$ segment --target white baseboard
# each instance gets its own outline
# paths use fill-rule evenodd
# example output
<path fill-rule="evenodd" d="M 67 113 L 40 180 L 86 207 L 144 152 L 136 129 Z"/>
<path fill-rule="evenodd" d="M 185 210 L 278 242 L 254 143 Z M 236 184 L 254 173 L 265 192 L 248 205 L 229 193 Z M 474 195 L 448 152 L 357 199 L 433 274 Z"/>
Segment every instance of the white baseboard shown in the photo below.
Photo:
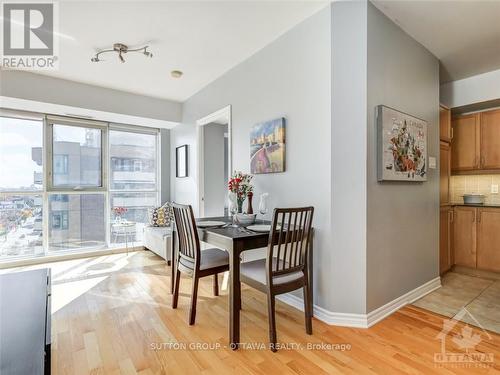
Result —
<path fill-rule="evenodd" d="M 429 281 L 418 287 L 380 307 L 374 310 L 367 314 L 367 326 L 370 327 L 401 308 L 408 304 L 410 304 L 435 290 L 441 287 L 441 277 L 437 277 Z"/>
<path fill-rule="evenodd" d="M 437 277 L 386 304 L 367 314 L 357 314 L 332 312 L 316 305 L 312 308 L 314 317 L 330 325 L 334 325 L 361 328 L 368 328 L 390 315 L 404 306 L 413 302 L 418 299 L 435 290 L 441 286 L 441 278 Z M 303 299 L 292 294 L 289 293 L 277 296 L 277 299 L 285 303 L 304 312 L 304 306 Z"/>
<path fill-rule="evenodd" d="M 333 325 L 362 328 L 367 328 L 366 323 L 366 314 L 345 313 L 333 312 L 325 309 L 317 305 L 313 305 L 313 313 L 314 317 L 330 325 Z M 303 299 L 292 294 L 287 293 L 277 296 L 277 299 L 302 311 L 304 311 L 304 304 Z"/>

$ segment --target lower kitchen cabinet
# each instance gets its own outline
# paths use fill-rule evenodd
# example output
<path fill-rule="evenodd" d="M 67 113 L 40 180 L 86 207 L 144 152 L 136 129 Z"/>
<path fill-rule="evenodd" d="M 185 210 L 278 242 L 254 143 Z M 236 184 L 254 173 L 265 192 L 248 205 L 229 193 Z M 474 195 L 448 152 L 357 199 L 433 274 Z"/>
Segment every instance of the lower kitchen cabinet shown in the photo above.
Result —
<path fill-rule="evenodd" d="M 500 272 L 500 209 L 494 208 L 478 208 L 477 223 L 477 268 L 492 271 Z"/>
<path fill-rule="evenodd" d="M 476 268 L 476 262 L 477 226 L 476 224 L 477 208 L 471 207 L 456 206 L 454 210 L 453 220 L 454 224 L 453 237 L 454 263 L 457 265 Z"/>
<path fill-rule="evenodd" d="M 440 273 L 441 275 L 450 270 L 450 269 L 453 264 L 452 241 L 453 239 L 453 211 L 452 207 L 448 206 L 442 206 L 440 209 L 440 257 L 439 261 Z"/>

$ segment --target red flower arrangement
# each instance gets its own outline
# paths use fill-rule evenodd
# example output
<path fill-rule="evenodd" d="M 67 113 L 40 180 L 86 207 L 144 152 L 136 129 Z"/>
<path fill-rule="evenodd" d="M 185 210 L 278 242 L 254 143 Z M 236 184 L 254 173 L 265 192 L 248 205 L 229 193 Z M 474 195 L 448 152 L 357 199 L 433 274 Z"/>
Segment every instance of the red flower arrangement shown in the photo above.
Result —
<path fill-rule="evenodd" d="M 116 216 L 120 217 L 125 213 L 129 210 L 128 209 L 124 207 L 114 207 L 112 210 Z"/>
<path fill-rule="evenodd" d="M 236 196 L 238 208 L 238 212 L 242 212 L 242 206 L 244 201 L 247 196 L 247 194 L 253 192 L 253 187 L 251 183 L 253 176 L 249 174 L 245 174 L 239 171 L 235 171 L 232 176 L 228 183 L 228 190 Z"/>

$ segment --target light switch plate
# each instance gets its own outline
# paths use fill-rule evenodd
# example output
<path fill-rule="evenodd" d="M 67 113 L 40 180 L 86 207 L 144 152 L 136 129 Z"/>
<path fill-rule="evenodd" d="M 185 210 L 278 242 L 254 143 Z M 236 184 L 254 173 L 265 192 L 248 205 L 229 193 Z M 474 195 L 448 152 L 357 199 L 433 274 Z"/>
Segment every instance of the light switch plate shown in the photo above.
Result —
<path fill-rule="evenodd" d="M 436 157 L 434 157 L 430 156 L 429 159 L 429 168 L 432 169 L 436 169 L 437 164 Z"/>
<path fill-rule="evenodd" d="M 491 187 L 491 193 L 494 194 L 498 194 L 499 192 L 499 188 L 498 184 L 492 184 Z"/>

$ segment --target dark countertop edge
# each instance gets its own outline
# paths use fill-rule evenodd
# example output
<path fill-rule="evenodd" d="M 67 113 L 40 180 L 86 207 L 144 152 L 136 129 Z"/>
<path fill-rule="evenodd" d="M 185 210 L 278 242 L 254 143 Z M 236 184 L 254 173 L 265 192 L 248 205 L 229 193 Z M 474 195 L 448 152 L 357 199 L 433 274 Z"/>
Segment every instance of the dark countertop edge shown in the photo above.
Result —
<path fill-rule="evenodd" d="M 473 204 L 455 203 L 450 203 L 450 206 L 470 207 L 476 207 L 495 208 L 500 208 L 500 204 L 492 204 L 488 203 L 480 204 Z"/>

